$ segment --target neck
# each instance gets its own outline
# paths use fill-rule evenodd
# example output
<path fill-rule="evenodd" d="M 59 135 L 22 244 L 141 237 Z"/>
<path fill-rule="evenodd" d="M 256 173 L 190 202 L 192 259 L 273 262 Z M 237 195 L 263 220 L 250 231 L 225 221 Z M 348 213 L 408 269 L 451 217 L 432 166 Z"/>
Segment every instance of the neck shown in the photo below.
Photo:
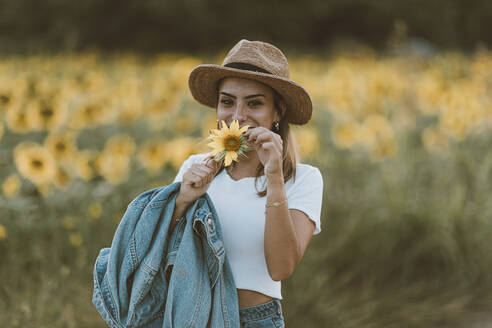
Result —
<path fill-rule="evenodd" d="M 232 164 L 228 167 L 226 169 L 230 176 L 236 179 L 240 179 L 246 177 L 251 177 L 256 176 L 256 170 L 260 162 L 257 155 L 256 151 L 251 151 L 246 153 L 247 157 L 240 155 L 238 156 L 239 162 L 232 161 Z"/>

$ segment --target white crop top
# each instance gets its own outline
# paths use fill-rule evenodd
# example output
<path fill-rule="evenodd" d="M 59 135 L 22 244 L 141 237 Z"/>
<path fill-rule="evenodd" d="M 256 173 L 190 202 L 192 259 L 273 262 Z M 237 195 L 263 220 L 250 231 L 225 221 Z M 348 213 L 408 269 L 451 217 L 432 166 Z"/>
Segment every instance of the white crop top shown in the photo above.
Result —
<path fill-rule="evenodd" d="M 237 180 L 233 180 L 224 168 L 212 181 L 207 192 L 215 207 L 222 230 L 224 246 L 237 288 L 256 291 L 281 300 L 281 281 L 274 281 L 269 275 L 264 253 L 265 204 L 267 196 L 258 198 L 254 183 L 256 177 L 248 177 Z M 314 236 L 321 232 L 320 221 L 323 186 L 322 176 L 318 168 L 307 164 L 297 163 L 295 184 L 291 179 L 285 183 L 285 186 L 289 209 L 297 209 L 303 211 L 315 224 Z M 181 166 L 178 173 L 173 182 L 181 181 L 183 175 L 193 163 L 199 163 L 206 157 L 207 153 L 191 155 Z M 257 185 L 259 191 L 264 189 L 265 176 L 261 176 Z"/>

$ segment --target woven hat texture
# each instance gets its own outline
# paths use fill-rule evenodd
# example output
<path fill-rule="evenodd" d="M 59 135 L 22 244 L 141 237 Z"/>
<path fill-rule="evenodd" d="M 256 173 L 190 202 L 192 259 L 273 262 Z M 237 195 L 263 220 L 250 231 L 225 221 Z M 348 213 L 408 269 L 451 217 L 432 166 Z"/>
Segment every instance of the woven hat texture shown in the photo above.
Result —
<path fill-rule="evenodd" d="M 204 64 L 196 66 L 190 74 L 188 84 L 193 97 L 200 103 L 209 107 L 216 108 L 218 96 L 218 84 L 221 79 L 227 77 L 237 77 L 251 79 L 268 85 L 279 93 L 285 101 L 287 109 L 284 118 L 288 123 L 301 125 L 306 123 L 311 119 L 312 111 L 312 101 L 307 91 L 299 84 L 289 79 L 289 65 L 286 57 L 277 47 L 265 42 L 242 39 L 230 50 L 223 61 L 222 65 Z"/>

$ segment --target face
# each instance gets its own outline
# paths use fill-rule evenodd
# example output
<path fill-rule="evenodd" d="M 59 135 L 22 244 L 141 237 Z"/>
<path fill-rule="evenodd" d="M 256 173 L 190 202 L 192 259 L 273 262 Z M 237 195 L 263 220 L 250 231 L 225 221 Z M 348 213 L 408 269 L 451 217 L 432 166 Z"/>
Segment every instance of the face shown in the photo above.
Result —
<path fill-rule="evenodd" d="M 270 87 L 259 82 L 247 79 L 231 77 L 223 79 L 219 86 L 219 95 L 217 109 L 217 118 L 221 125 L 221 120 L 224 120 L 229 127 L 234 119 L 238 120 L 240 127 L 247 125 L 251 128 L 261 126 L 271 130 L 274 122 L 278 122 L 280 118 L 274 106 L 274 92 Z"/>

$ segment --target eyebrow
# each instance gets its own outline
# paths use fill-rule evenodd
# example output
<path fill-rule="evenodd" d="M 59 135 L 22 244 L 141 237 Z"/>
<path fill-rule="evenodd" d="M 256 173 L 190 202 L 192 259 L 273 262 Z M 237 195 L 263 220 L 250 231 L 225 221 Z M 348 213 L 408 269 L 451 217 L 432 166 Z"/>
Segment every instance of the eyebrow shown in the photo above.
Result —
<path fill-rule="evenodd" d="M 245 99 L 254 98 L 260 96 L 262 96 L 266 98 L 267 97 L 263 94 L 252 94 L 254 95 L 249 95 L 245 97 Z M 237 97 L 231 94 L 224 92 L 219 92 L 222 94 L 229 96 L 233 98 L 237 98 Z"/>

